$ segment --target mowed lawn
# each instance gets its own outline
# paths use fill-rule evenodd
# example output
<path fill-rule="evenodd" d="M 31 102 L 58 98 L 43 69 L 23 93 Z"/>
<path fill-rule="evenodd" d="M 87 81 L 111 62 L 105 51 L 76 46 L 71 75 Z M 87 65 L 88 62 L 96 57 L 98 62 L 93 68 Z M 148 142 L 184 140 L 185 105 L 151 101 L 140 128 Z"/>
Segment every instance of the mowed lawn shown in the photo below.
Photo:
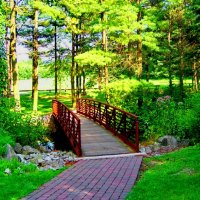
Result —
<path fill-rule="evenodd" d="M 143 174 L 143 171 L 139 180 L 128 195 L 126 199 L 129 200 L 200 200 L 200 146 L 195 146 L 182 149 L 178 151 L 170 153 L 160 156 L 149 158 L 144 158 L 143 168 L 147 169 Z"/>

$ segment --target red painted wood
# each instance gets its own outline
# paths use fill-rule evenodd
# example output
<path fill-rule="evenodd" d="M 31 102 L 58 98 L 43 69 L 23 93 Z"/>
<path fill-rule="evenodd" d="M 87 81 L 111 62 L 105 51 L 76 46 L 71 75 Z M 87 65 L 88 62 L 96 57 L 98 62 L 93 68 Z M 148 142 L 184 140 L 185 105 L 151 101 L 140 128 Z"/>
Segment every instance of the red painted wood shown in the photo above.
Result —
<path fill-rule="evenodd" d="M 77 108 L 77 113 L 79 113 L 85 116 L 102 125 L 107 129 L 111 131 L 111 132 L 122 140 L 128 145 L 136 151 L 138 152 L 139 150 L 139 128 L 138 117 L 135 115 L 122 110 L 118 108 L 112 106 L 108 104 L 102 103 L 98 101 L 94 101 L 93 99 L 89 99 L 81 98 L 82 99 L 77 99 L 76 110 Z"/>
<path fill-rule="evenodd" d="M 81 131 L 80 123 L 80 119 L 68 108 L 63 104 L 60 102 L 56 100 L 53 100 L 52 103 L 53 112 L 53 116 L 57 121 L 60 125 L 67 136 L 73 149 L 78 156 L 80 156 L 82 155 L 81 146 L 81 135 L 80 131 Z"/>

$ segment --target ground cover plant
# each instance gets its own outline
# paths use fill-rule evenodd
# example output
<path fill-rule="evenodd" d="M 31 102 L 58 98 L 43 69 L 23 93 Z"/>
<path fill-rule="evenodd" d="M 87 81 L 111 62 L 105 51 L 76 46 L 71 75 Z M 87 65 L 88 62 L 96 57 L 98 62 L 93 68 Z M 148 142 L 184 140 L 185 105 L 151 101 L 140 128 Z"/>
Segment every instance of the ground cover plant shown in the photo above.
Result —
<path fill-rule="evenodd" d="M 1 190 L 0 195 L 0 200 L 17 200 L 28 195 L 30 193 L 46 182 L 50 180 L 57 175 L 63 171 L 63 169 L 62 169 L 55 171 L 51 170 L 45 171 L 39 171 L 35 165 L 31 164 L 26 165 L 19 162 L 15 160 L 9 161 L 5 160 L 1 160 L 0 163 L 0 186 Z M 7 169 L 10 169 L 11 173 L 9 175 L 3 172 Z"/>
<path fill-rule="evenodd" d="M 200 186 L 199 188 L 200 180 L 200 158 L 199 154 L 200 150 L 200 146 L 195 146 L 191 147 L 185 148 L 178 151 L 155 157 L 147 158 L 144 159 L 143 167 L 149 168 L 148 170 L 141 174 L 141 176 L 139 180 L 128 195 L 126 199 L 129 200 L 159 200 L 163 199 L 172 200 L 182 200 L 180 199 L 189 200 L 196 200 L 200 198 Z"/>

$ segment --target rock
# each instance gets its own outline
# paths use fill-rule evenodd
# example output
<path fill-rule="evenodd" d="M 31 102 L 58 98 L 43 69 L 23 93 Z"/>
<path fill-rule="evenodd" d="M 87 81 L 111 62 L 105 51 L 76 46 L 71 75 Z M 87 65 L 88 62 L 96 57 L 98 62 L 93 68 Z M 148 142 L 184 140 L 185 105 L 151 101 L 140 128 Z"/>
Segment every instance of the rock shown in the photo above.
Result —
<path fill-rule="evenodd" d="M 170 146 L 174 148 L 178 147 L 177 146 L 177 141 L 175 137 L 168 135 L 161 137 L 158 139 L 158 142 L 163 146 Z"/>
<path fill-rule="evenodd" d="M 46 147 L 47 146 L 39 145 L 38 150 L 43 153 L 45 153 L 49 152 Z"/>
<path fill-rule="evenodd" d="M 151 154 L 152 152 L 151 146 L 147 146 L 146 148 L 145 146 L 145 150 L 147 154 Z"/>
<path fill-rule="evenodd" d="M 52 151 L 53 149 L 54 151 L 54 143 L 49 141 L 49 143 L 48 141 L 46 145 L 47 149 L 48 149 Z"/>
<path fill-rule="evenodd" d="M 12 174 L 11 173 L 11 171 L 8 167 L 7 169 L 5 169 L 4 173 L 8 175 Z"/>
<path fill-rule="evenodd" d="M 14 150 L 17 154 L 21 154 L 22 152 L 22 147 L 20 143 L 16 143 L 14 149 Z"/>
<path fill-rule="evenodd" d="M 155 142 L 152 149 L 153 149 L 154 152 L 159 150 L 161 146 L 160 143 L 156 142 Z"/>
<path fill-rule="evenodd" d="M 13 158 L 17 158 L 17 156 L 14 150 L 10 144 L 7 144 L 6 147 L 6 151 L 3 157 L 6 159 L 11 160 Z"/>
<path fill-rule="evenodd" d="M 22 153 L 25 155 L 29 155 L 35 153 L 41 153 L 36 149 L 35 149 L 30 146 L 27 145 L 22 148 Z"/>
<path fill-rule="evenodd" d="M 144 147 L 141 147 L 139 151 L 142 153 L 146 153 L 146 151 Z"/>
<path fill-rule="evenodd" d="M 27 163 L 28 162 L 24 159 L 24 155 L 20 154 L 16 154 L 18 158 L 19 161 L 23 163 Z"/>
<path fill-rule="evenodd" d="M 51 161 L 53 159 L 49 156 L 47 156 L 43 159 L 46 161 Z"/>

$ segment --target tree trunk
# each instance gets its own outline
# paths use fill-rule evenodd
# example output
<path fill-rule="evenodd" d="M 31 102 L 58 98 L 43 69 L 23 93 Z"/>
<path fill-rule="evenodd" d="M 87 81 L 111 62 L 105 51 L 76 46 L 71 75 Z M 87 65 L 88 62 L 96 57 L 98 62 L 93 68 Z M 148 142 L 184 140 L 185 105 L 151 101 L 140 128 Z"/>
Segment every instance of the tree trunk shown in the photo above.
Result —
<path fill-rule="evenodd" d="M 171 63 L 171 31 L 172 27 L 171 27 L 172 25 L 171 16 L 170 14 L 169 24 L 168 39 L 168 45 L 169 49 L 168 58 L 168 66 L 169 82 L 169 90 L 171 96 L 173 92 L 172 74 Z"/>
<path fill-rule="evenodd" d="M 16 5 L 14 0 L 10 0 L 10 7 L 11 11 L 10 20 L 10 48 L 11 62 L 12 66 L 13 80 L 13 89 L 15 104 L 15 111 L 20 111 L 20 99 L 19 88 L 18 71 L 17 59 L 16 52 L 16 43 L 17 39 L 16 28 Z"/>
<path fill-rule="evenodd" d="M 101 90 L 102 88 L 102 78 L 103 76 L 102 69 L 100 66 L 98 69 L 98 89 Z"/>
<path fill-rule="evenodd" d="M 105 82 L 106 97 L 106 101 L 109 102 L 109 95 L 110 97 L 108 88 L 109 78 L 109 74 L 108 67 L 106 64 L 104 67 L 105 78 L 104 76 Z M 107 32 L 107 31 L 105 28 L 102 32 L 102 50 L 106 52 L 107 52 L 108 48 Z M 107 17 L 105 12 L 102 12 L 101 15 L 101 19 L 102 23 L 106 22 L 107 21 Z"/>
<path fill-rule="evenodd" d="M 181 52 L 180 61 L 179 76 L 179 80 L 180 90 L 180 94 L 182 100 L 184 97 L 184 82 L 183 84 L 184 76 L 184 65 L 183 56 L 183 52 Z"/>
<path fill-rule="evenodd" d="M 76 103 L 75 90 L 75 60 L 74 62 L 75 54 L 75 35 L 72 31 L 72 59 L 71 74 L 71 87 L 72 101 L 72 105 L 74 109 L 76 107 Z"/>
<path fill-rule="evenodd" d="M 140 39 L 138 39 L 137 44 L 137 60 L 136 58 L 137 66 L 137 77 L 139 81 L 140 79 L 141 81 L 143 68 L 142 63 L 142 47 L 141 30 L 139 27 L 137 30 L 137 35 L 138 35 Z M 140 24 L 142 15 L 141 11 L 138 12 L 137 20 L 138 24 Z M 138 7 L 139 5 L 140 7 L 141 0 L 137 0 Z"/>
<path fill-rule="evenodd" d="M 34 17 L 34 25 L 33 42 L 33 60 L 32 77 L 32 88 L 33 104 L 33 111 L 36 112 L 37 112 L 38 104 L 38 17 L 39 13 L 38 10 L 35 10 Z"/>
<path fill-rule="evenodd" d="M 86 85 L 86 80 L 85 71 L 83 68 L 83 95 L 86 95 L 86 86 L 85 83 Z"/>
<path fill-rule="evenodd" d="M 11 60 L 10 51 L 11 53 L 10 48 L 10 38 L 8 36 L 8 27 L 6 27 L 6 52 L 7 68 L 7 74 L 8 72 L 7 79 L 7 97 L 10 97 L 11 95 L 12 77 L 12 73 Z"/>
<path fill-rule="evenodd" d="M 76 97 L 79 98 L 80 97 L 80 93 L 79 82 L 80 81 L 79 76 L 80 76 L 79 67 L 78 63 L 75 63 L 76 69 Z M 75 55 L 77 55 L 79 50 L 79 35 L 77 34 L 75 34 L 75 47 L 76 51 L 75 49 Z M 78 26 L 77 27 L 78 29 Z"/>
<path fill-rule="evenodd" d="M 58 73 L 57 58 L 57 29 L 56 20 L 54 26 L 54 32 L 55 30 L 54 35 L 54 47 L 55 61 L 55 97 L 57 97 L 58 89 Z"/>
<path fill-rule="evenodd" d="M 195 91 L 199 91 L 199 80 L 198 67 L 197 67 L 195 58 L 194 57 L 193 68 L 193 73 L 194 85 L 194 89 Z"/>

